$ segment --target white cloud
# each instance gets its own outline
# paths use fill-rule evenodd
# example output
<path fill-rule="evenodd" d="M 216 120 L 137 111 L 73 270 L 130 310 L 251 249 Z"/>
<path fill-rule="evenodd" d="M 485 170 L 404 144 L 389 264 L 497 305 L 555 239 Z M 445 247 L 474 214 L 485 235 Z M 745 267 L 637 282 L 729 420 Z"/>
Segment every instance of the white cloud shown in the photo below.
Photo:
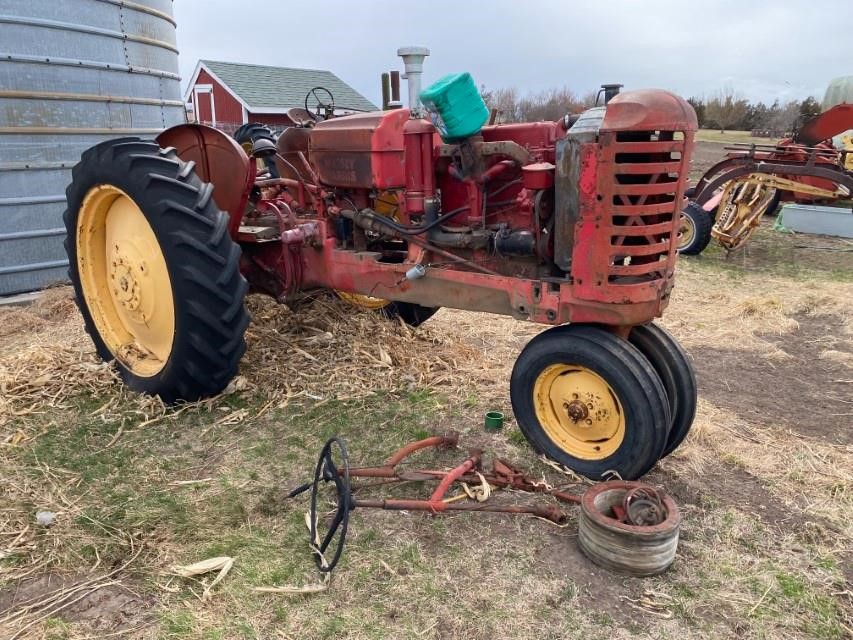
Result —
<path fill-rule="evenodd" d="M 331 70 L 375 102 L 379 99 L 379 73 L 402 66 L 395 54 L 398 46 L 420 43 L 433 51 L 425 66 L 425 82 L 452 71 L 469 70 L 478 83 L 491 87 L 517 86 L 524 92 L 565 85 L 582 94 L 605 82 L 622 81 L 627 87 L 665 87 L 686 96 L 710 94 L 727 82 L 748 98 L 769 102 L 815 95 L 819 100 L 831 78 L 853 73 L 853 40 L 848 36 L 853 19 L 853 2 L 846 0 L 743 2 L 735 0 L 704 0 L 693 2 L 670 0 L 527 0 L 523 2 L 444 0 L 402 4 L 385 0 L 326 0 L 318 4 L 264 0 L 236 3 L 232 0 L 178 0 L 175 5 L 182 74 L 186 81 L 199 58 Z"/>

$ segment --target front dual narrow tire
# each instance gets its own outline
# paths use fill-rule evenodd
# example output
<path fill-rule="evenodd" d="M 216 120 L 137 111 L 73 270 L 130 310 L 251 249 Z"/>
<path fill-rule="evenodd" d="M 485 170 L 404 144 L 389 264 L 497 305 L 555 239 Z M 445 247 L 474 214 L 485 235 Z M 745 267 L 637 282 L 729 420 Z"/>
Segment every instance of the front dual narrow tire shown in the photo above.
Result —
<path fill-rule="evenodd" d="M 623 479 L 636 479 L 649 471 L 659 459 L 674 450 L 687 434 L 695 413 L 695 380 L 686 357 L 671 337 L 657 326 L 636 327 L 627 341 L 602 328 L 586 325 L 567 325 L 547 330 L 530 341 L 518 358 L 513 369 L 510 387 L 512 406 L 521 431 L 537 451 L 579 473 L 596 480 L 605 478 L 613 472 Z M 686 371 L 690 371 L 685 391 L 679 378 Z"/>
<path fill-rule="evenodd" d="M 629 342 L 640 351 L 652 366 L 662 383 L 668 399 L 671 420 L 667 440 L 662 457 L 669 455 L 682 443 L 687 436 L 695 418 L 697 408 L 698 392 L 695 374 L 687 354 L 673 336 L 661 327 L 653 323 L 633 327 L 629 336 Z"/>
<path fill-rule="evenodd" d="M 246 346 L 243 338 L 250 319 L 244 303 L 248 287 L 239 270 L 240 249 L 228 234 L 228 216 L 218 209 L 212 195 L 212 185 L 202 182 L 194 172 L 194 162 L 184 163 L 172 149 L 162 149 L 154 142 L 131 138 L 106 141 L 86 151 L 72 173 L 73 179 L 66 192 L 68 208 L 64 215 L 70 278 L 83 319 L 99 355 L 106 361 L 115 361 L 122 378 L 133 389 L 161 397 L 166 403 L 195 400 L 219 393 L 235 375 Z"/>

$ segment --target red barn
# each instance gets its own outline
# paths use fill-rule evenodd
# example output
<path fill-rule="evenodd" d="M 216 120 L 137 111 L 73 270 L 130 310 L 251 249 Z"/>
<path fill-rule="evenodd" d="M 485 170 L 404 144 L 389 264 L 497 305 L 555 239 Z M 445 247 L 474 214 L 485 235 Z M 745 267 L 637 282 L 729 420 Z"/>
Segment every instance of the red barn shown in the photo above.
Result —
<path fill-rule="evenodd" d="M 330 71 L 267 66 L 200 60 L 193 74 L 184 97 L 185 102 L 194 113 L 196 122 L 204 123 L 229 132 L 248 122 L 258 122 L 277 128 L 294 124 L 287 116 L 288 109 L 304 106 L 305 97 L 312 88 L 325 87 L 333 96 L 337 114 L 342 114 L 377 110 L 376 106 Z M 312 109 L 316 102 L 312 100 L 309 105 Z M 324 99 L 326 94 L 318 92 Z"/>

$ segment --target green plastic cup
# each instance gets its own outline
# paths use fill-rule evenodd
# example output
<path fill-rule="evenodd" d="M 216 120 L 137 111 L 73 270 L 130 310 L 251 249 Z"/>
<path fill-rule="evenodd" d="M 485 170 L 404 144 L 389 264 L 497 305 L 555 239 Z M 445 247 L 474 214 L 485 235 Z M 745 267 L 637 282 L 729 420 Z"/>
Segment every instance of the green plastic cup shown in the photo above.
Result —
<path fill-rule="evenodd" d="M 491 411 L 486 413 L 485 418 L 485 430 L 492 432 L 502 430 L 504 419 L 504 413 L 497 411 Z"/>

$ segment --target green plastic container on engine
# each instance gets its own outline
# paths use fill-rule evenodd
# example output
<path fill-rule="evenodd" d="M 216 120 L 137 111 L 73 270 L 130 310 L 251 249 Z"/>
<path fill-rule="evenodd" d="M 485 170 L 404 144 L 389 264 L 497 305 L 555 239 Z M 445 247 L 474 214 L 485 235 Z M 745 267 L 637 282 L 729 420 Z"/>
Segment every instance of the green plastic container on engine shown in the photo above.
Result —
<path fill-rule="evenodd" d="M 488 119 L 489 115 L 488 109 L 481 96 L 470 73 L 465 72 L 446 75 L 420 93 L 420 99 L 429 113 L 436 128 L 445 142 L 457 141 L 477 134 Z"/>

